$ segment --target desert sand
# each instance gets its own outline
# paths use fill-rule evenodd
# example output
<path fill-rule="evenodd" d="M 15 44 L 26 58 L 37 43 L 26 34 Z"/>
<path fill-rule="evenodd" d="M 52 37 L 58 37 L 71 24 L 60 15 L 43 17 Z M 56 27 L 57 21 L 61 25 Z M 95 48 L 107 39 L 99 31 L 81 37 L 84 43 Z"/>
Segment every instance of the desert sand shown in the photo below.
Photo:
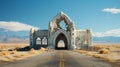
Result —
<path fill-rule="evenodd" d="M 45 48 L 42 48 L 38 50 L 34 50 L 33 48 L 29 50 L 25 51 L 18 51 L 17 49 L 26 47 L 27 46 L 29 45 L 26 43 L 18 43 L 20 44 L 14 43 L 8 43 L 10 44 L 6 43 L 2 43 L 1 45 L 0 43 L 0 63 L 2 61 L 7 62 L 8 61 L 13 62 L 17 60 L 25 59 L 25 58 L 37 55 L 45 51 Z"/>
<path fill-rule="evenodd" d="M 86 55 L 98 58 L 108 60 L 106 61 L 115 62 L 120 62 L 120 44 L 111 44 L 105 43 L 107 44 L 99 43 L 94 43 L 93 47 L 88 50 L 83 50 L 85 49 L 81 50 L 74 50 L 75 52 L 79 52 Z"/>

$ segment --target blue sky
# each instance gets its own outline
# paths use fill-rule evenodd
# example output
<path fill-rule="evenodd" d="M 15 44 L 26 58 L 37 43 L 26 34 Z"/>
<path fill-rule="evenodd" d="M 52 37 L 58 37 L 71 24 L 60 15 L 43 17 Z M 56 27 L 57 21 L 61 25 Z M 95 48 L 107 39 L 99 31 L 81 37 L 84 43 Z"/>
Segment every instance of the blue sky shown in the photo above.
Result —
<path fill-rule="evenodd" d="M 93 30 L 94 36 L 120 36 L 120 0 L 0 0 L 0 35 L 6 34 L 7 35 L 19 35 L 24 36 L 29 35 L 28 32 L 29 32 L 29 28 L 34 26 L 39 28 L 42 29 L 47 29 L 50 21 L 56 14 L 62 11 L 68 15 L 75 23 L 75 27 L 78 29 L 85 29 L 90 28 Z M 18 26 L 16 25 L 18 27 L 12 27 L 14 26 L 13 23 L 18 24 Z M 19 27 L 24 28 L 22 29 L 17 29 L 17 28 L 21 28 Z M 20 27 L 19 26 L 20 24 Z"/>

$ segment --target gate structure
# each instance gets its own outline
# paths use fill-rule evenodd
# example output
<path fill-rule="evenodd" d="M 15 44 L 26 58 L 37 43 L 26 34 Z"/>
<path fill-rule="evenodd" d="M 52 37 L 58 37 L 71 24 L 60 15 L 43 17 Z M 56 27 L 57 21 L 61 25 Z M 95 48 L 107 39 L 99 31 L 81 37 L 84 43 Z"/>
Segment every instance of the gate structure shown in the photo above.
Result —
<path fill-rule="evenodd" d="M 87 47 L 92 46 L 92 31 L 90 29 L 82 30 L 75 29 L 74 23 L 65 13 L 61 12 L 59 13 L 50 21 L 48 26 L 48 30 L 36 30 L 32 28 L 30 31 L 30 47 L 33 48 L 37 46 L 42 47 L 57 49 L 60 47 L 58 47 L 58 43 L 61 39 L 63 41 L 65 46 L 64 49 L 74 49 L 89 48 Z M 66 29 L 63 29 L 60 25 L 61 21 L 65 21 L 64 22 Z"/>

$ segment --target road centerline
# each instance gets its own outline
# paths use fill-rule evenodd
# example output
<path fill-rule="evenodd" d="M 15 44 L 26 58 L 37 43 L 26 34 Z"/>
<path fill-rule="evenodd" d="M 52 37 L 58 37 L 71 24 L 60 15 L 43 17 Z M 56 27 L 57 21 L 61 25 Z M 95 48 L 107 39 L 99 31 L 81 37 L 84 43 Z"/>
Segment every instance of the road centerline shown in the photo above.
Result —
<path fill-rule="evenodd" d="M 64 67 L 64 60 L 62 51 L 60 51 L 59 55 L 60 59 L 59 57 L 60 63 L 60 67 Z"/>

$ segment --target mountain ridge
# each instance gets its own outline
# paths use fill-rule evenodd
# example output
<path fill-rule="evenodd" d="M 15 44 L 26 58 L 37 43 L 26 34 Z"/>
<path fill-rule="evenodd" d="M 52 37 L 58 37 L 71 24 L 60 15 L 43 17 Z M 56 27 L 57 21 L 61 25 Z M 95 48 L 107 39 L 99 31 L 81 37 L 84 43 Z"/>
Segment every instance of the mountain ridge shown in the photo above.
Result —
<path fill-rule="evenodd" d="M 96 43 L 120 43 L 120 37 L 108 36 L 104 37 L 93 37 L 93 42 Z"/>
<path fill-rule="evenodd" d="M 2 35 L 1 37 L 0 35 L 0 43 L 6 43 L 17 42 L 15 43 L 20 42 L 29 42 L 29 36 L 21 36 L 11 35 L 13 36 L 9 35 L 10 36 L 6 35 Z M 95 37 L 94 35 L 93 39 L 93 43 L 120 43 L 120 37 L 109 36 L 103 37 Z"/>

